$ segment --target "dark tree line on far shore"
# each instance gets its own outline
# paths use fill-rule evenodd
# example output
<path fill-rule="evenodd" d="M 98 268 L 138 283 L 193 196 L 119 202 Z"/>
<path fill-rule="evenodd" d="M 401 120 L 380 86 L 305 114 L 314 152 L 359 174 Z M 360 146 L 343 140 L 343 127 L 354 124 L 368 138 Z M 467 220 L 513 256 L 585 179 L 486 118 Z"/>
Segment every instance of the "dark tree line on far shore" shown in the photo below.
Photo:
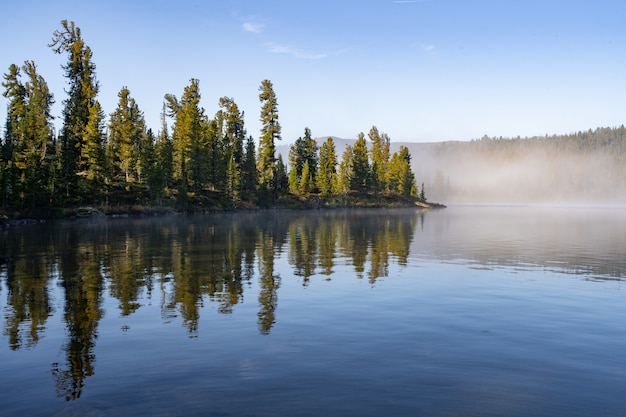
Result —
<path fill-rule="evenodd" d="M 232 97 L 219 98 L 219 109 L 212 119 L 201 106 L 200 81 L 192 78 L 179 97 L 172 94 L 165 94 L 160 128 L 156 131 L 146 126 L 144 116 L 128 87 L 121 87 L 117 107 L 107 115 L 98 100 L 99 85 L 90 47 L 84 42 L 80 28 L 65 19 L 54 33 L 49 46 L 54 53 L 67 55 L 67 62 L 63 67 L 67 81 L 67 96 L 63 102 L 62 125 L 57 136 L 53 130 L 51 108 L 55 98 L 32 60 L 20 66 L 12 64 L 4 75 L 3 94 L 8 100 L 7 115 L 0 151 L 0 209 L 5 213 L 52 215 L 65 208 L 93 205 L 99 207 L 142 205 L 171 207 L 180 210 L 197 210 L 217 208 L 269 207 L 289 201 L 316 200 L 338 205 L 349 195 L 374 196 L 393 195 L 415 200 L 425 200 L 424 189 L 420 191 L 410 165 L 411 155 L 405 146 L 391 156 L 388 136 L 373 126 L 367 134 L 359 133 L 357 142 L 338 157 L 331 137 L 319 147 L 307 127 L 290 149 L 288 164 L 276 152 L 276 143 L 281 137 L 277 98 L 270 80 L 263 80 L 259 88 L 261 130 L 258 145 L 246 131 L 243 114 Z"/>

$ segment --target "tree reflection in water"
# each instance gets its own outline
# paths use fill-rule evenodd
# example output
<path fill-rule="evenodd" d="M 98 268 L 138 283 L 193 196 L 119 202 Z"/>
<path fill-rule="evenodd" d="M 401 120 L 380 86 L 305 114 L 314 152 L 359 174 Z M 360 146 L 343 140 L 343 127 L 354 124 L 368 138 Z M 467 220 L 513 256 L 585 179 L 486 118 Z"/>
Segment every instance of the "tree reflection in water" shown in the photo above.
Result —
<path fill-rule="evenodd" d="M 4 329 L 12 350 L 34 348 L 54 311 L 50 295 L 52 285 L 59 285 L 64 291 L 64 321 L 66 328 L 65 363 L 52 363 L 52 369 L 57 395 L 71 401 L 80 397 L 87 377 L 94 375 L 96 359 L 94 353 L 105 294 L 117 300 L 120 316 L 132 315 L 140 309 L 143 300 L 151 297 L 156 287 L 160 293 L 162 318 L 165 322 L 179 316 L 191 337 L 196 337 L 201 313 L 206 303 L 217 303 L 219 313 L 230 314 L 243 299 L 245 287 L 253 287 L 253 279 L 258 278 L 258 329 L 261 334 L 268 335 L 276 321 L 281 276 L 275 265 L 276 258 L 285 258 L 305 287 L 316 274 L 332 280 L 336 259 L 341 258 L 354 267 L 356 276 L 374 283 L 378 277 L 387 276 L 390 259 L 405 265 L 418 220 L 424 216 L 417 211 L 332 210 L 311 212 L 270 211 L 266 212 L 67 222 L 61 222 L 4 232 L 2 249 L 9 260 L 1 271 L 8 289 Z"/>

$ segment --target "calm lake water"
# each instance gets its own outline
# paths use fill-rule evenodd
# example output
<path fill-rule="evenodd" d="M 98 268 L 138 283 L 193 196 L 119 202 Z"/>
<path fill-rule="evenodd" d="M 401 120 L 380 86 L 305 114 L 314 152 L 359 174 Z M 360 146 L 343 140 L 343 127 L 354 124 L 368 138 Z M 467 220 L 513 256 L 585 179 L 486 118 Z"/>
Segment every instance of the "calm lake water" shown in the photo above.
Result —
<path fill-rule="evenodd" d="M 0 255 L 8 258 L 0 267 L 0 309 L 3 313 L 0 343 L 0 415 L 81 416 L 155 415 L 170 416 L 625 416 L 626 412 L 626 209 L 462 206 L 437 211 L 373 210 L 290 211 L 50 222 L 0 232 Z"/>

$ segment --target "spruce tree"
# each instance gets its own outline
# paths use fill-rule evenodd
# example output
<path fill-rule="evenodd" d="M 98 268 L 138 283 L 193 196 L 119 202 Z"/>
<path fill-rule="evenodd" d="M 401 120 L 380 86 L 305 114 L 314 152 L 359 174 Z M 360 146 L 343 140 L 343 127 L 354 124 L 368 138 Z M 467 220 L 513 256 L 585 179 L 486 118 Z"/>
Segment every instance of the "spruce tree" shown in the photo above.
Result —
<path fill-rule="evenodd" d="M 80 155 L 86 139 L 85 130 L 89 120 L 90 109 L 94 104 L 99 88 L 95 75 L 95 65 L 92 61 L 92 51 L 85 43 L 81 36 L 80 28 L 76 27 L 73 21 L 61 20 L 61 29 L 54 31 L 52 41 L 49 45 L 56 54 L 68 53 L 68 61 L 63 67 L 69 84 L 68 97 L 64 102 L 63 116 L 64 120 L 60 135 L 62 182 L 65 188 L 65 196 L 67 201 L 79 201 L 82 197 L 77 186 L 78 178 Z"/>
<path fill-rule="evenodd" d="M 78 174 L 81 178 L 80 187 L 86 200 L 92 202 L 100 202 L 106 191 L 106 186 L 107 178 L 110 178 L 110 172 L 108 172 L 107 167 L 105 144 L 104 121 L 105 116 L 103 111 L 99 102 L 95 101 L 94 105 L 90 107 L 89 119 L 85 131 L 85 144 L 81 149 Z"/>
<path fill-rule="evenodd" d="M 145 121 L 143 115 L 127 87 L 123 87 L 118 94 L 119 100 L 116 110 L 110 115 L 109 130 L 109 144 L 111 147 L 113 159 L 114 176 L 122 178 L 125 183 L 139 180 L 140 168 L 138 164 L 141 151 L 141 143 L 145 133 Z"/>
<path fill-rule="evenodd" d="M 5 97 L 10 98 L 7 122 L 8 126 L 6 137 L 10 152 L 8 173 L 13 191 L 13 203 L 17 208 L 31 212 L 49 209 L 52 201 L 53 187 L 54 182 L 51 177 L 53 173 L 54 163 L 54 144 L 50 108 L 54 101 L 46 82 L 37 72 L 35 63 L 27 60 L 21 68 L 28 80 L 24 86 L 19 79 L 19 69 L 12 65 L 5 76 Z"/>
<path fill-rule="evenodd" d="M 316 185 L 321 195 L 327 195 L 333 192 L 333 183 L 336 173 L 337 160 L 334 142 L 331 136 L 321 146 L 319 154 L 319 162 L 318 171 L 316 177 Z"/>
<path fill-rule="evenodd" d="M 398 152 L 394 153 L 389 164 L 389 170 L 387 175 L 387 179 L 390 189 L 402 195 L 407 196 L 414 195 L 416 188 L 415 178 L 410 166 L 411 156 L 407 146 L 401 146 Z"/>
<path fill-rule="evenodd" d="M 350 191 L 353 175 L 353 161 L 354 149 L 352 145 L 347 145 L 342 155 L 342 159 L 339 165 L 338 179 L 336 183 L 336 188 L 335 193 L 346 194 Z"/>
<path fill-rule="evenodd" d="M 11 205 L 15 205 L 18 186 L 17 182 L 18 174 L 14 159 L 14 154 L 17 142 L 20 141 L 21 130 L 20 125 L 24 117 L 26 110 L 26 90 L 20 79 L 20 66 L 13 64 L 9 67 L 9 71 L 3 75 L 5 81 L 1 84 L 5 89 L 2 95 L 8 99 L 7 114 L 5 125 L 4 140 L 2 146 L 2 194 L 3 206 Z"/>
<path fill-rule="evenodd" d="M 374 126 L 369 131 L 368 136 L 372 144 L 370 152 L 372 164 L 371 169 L 371 175 L 372 187 L 375 192 L 383 191 L 387 189 L 387 176 L 390 153 L 390 138 L 384 133 L 380 134 L 377 128 L 378 127 Z"/>
<path fill-rule="evenodd" d="M 227 161 L 227 165 L 226 180 L 231 198 L 238 201 L 240 200 L 241 191 L 241 174 L 244 152 L 244 144 L 246 136 L 246 131 L 244 125 L 244 113 L 240 112 L 237 105 L 232 98 L 226 97 L 222 97 L 219 102 L 220 110 L 224 123 L 223 145 L 221 148 L 224 155 L 223 159 Z"/>
<path fill-rule="evenodd" d="M 200 107 L 200 98 L 199 81 L 191 78 L 190 85 L 185 88 L 180 103 L 173 94 L 165 96 L 170 114 L 175 118 L 172 136 L 173 152 L 174 179 L 178 182 L 179 190 L 179 198 L 186 202 L 186 197 L 181 196 L 181 193 L 186 193 L 191 185 L 193 191 L 200 192 L 208 175 L 207 170 L 207 131 L 209 123 L 204 114 L 204 109 Z"/>
<path fill-rule="evenodd" d="M 293 194 L 298 195 L 299 193 L 299 183 L 298 179 L 297 168 L 293 165 L 290 163 L 289 175 L 288 176 L 289 192 Z"/>
<path fill-rule="evenodd" d="M 256 193 L 258 181 L 257 163 L 256 160 L 255 143 L 251 135 L 249 136 L 246 142 L 244 158 L 242 164 L 242 195 L 245 200 L 252 201 L 256 198 Z"/>
<path fill-rule="evenodd" d="M 302 171 L 301 177 L 299 185 L 299 191 L 301 195 L 307 195 L 311 192 L 312 184 L 313 186 L 312 174 L 309 168 L 309 162 L 305 161 Z"/>
<path fill-rule="evenodd" d="M 278 180 L 275 176 L 276 172 L 275 142 L 281 139 L 281 127 L 278 118 L 278 105 L 272 82 L 266 79 L 262 81 L 259 91 L 260 91 L 259 98 L 262 104 L 260 116 L 261 124 L 262 122 L 257 165 L 258 163 L 259 185 L 264 191 L 271 191 L 273 201 L 277 201 L 279 185 Z"/>
<path fill-rule="evenodd" d="M 172 186 L 173 176 L 173 144 L 169 134 L 169 131 L 166 119 L 167 115 L 165 102 L 163 105 L 163 110 L 161 114 L 161 129 L 159 133 L 155 147 L 156 157 L 156 163 L 161 172 L 162 183 L 161 192 L 165 188 L 169 188 Z"/>
<path fill-rule="evenodd" d="M 350 189 L 362 192 L 367 192 L 370 186 L 370 168 L 368 158 L 368 151 L 366 141 L 363 133 L 359 133 L 356 143 L 354 144 L 352 158 L 352 176 L 350 179 Z"/>
<path fill-rule="evenodd" d="M 318 166 L 318 147 L 316 142 L 311 135 L 311 130 L 307 127 L 305 131 L 304 137 L 299 137 L 290 148 L 289 157 L 289 164 L 291 168 L 295 169 L 294 176 L 295 174 L 294 184 L 299 184 L 294 188 L 300 188 L 300 185 L 303 179 L 302 174 L 305 163 L 308 163 L 311 178 L 315 179 L 316 177 Z M 316 183 L 311 183 L 312 188 Z M 309 182 L 309 179 L 304 180 Z"/>

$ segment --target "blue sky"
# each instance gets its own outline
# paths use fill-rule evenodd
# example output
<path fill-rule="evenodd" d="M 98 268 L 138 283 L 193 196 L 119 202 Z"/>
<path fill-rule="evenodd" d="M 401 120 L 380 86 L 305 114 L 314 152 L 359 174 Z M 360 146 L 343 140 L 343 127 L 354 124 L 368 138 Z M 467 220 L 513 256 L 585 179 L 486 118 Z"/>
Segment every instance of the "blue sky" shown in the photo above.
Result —
<path fill-rule="evenodd" d="M 219 97 L 231 96 L 244 112 L 248 133 L 258 139 L 260 125 L 258 87 L 263 79 L 271 79 L 277 96 L 284 143 L 292 143 L 308 126 L 314 135 L 351 138 L 375 125 L 395 141 L 467 140 L 487 136 L 525 136 L 566 133 L 604 126 L 618 126 L 626 122 L 626 1 L 444 0 L 319 0 L 315 1 L 239 0 L 211 1 L 164 0 L 144 1 L 27 1 L 2 4 L 0 67 L 5 74 L 10 64 L 33 59 L 55 95 L 56 103 L 53 110 L 59 125 L 66 84 L 61 67 L 67 56 L 55 55 L 47 45 L 62 19 L 74 20 L 91 48 L 101 89 L 98 97 L 107 115 L 114 111 L 121 87 L 127 86 L 153 129 L 158 131 L 164 94 L 180 95 L 191 78 L 199 78 L 203 105 L 211 118 L 218 109 Z M 0 121 L 4 127 L 7 100 L 0 98 Z"/>

